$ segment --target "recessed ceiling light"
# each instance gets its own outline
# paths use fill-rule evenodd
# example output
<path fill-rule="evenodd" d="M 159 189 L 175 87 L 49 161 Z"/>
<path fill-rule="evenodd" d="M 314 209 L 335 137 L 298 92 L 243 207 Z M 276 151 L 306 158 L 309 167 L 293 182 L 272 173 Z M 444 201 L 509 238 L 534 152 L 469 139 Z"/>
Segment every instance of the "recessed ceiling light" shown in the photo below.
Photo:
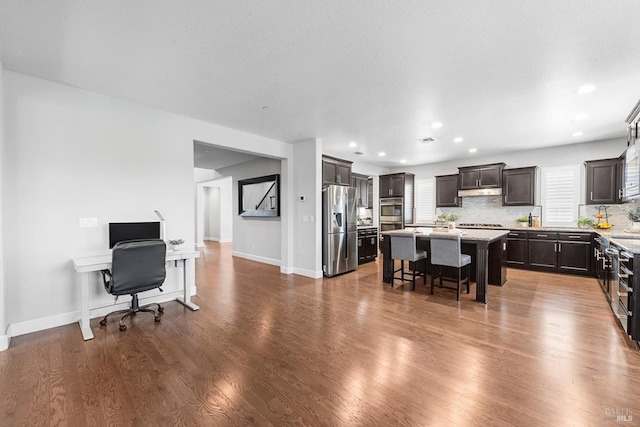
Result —
<path fill-rule="evenodd" d="M 402 159 L 401 158 L 400 163 L 405 163 L 408 161 L 406 159 Z"/>
<path fill-rule="evenodd" d="M 431 126 L 432 128 L 437 129 L 442 127 L 444 125 L 440 122 L 434 122 Z"/>
<path fill-rule="evenodd" d="M 592 92 L 594 89 L 595 91 L 595 86 L 590 84 L 588 84 L 581 86 L 576 92 L 579 94 L 586 94 Z"/>
<path fill-rule="evenodd" d="M 380 152 L 379 151 L 378 156 L 382 157 L 386 155 L 386 153 L 384 152 Z"/>
<path fill-rule="evenodd" d="M 458 137 L 454 139 L 454 142 L 457 143 L 463 142 L 464 139 L 462 137 Z"/>
<path fill-rule="evenodd" d="M 355 141 L 351 141 L 349 144 L 349 148 L 350 147 L 352 148 L 357 146 L 357 143 Z"/>
<path fill-rule="evenodd" d="M 470 153 L 475 153 L 477 152 L 477 148 L 471 148 L 467 151 Z"/>
<path fill-rule="evenodd" d="M 574 117 L 572 121 L 578 121 L 587 119 L 589 116 L 589 115 L 585 113 L 580 113 L 582 114 L 578 114 L 575 116 Z"/>
<path fill-rule="evenodd" d="M 582 131 L 579 131 L 572 133 L 571 137 L 578 137 L 583 135 L 583 132 Z"/>

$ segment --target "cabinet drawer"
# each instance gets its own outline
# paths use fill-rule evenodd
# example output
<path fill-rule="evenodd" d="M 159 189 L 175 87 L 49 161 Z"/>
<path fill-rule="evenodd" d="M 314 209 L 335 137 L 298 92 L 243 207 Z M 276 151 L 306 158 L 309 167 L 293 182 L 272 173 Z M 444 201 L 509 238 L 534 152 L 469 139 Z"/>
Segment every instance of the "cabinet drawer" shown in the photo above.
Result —
<path fill-rule="evenodd" d="M 559 240 L 568 241 L 581 241 L 590 242 L 591 240 L 591 234 L 589 233 L 558 233 L 558 238 Z"/>
<path fill-rule="evenodd" d="M 510 238 L 526 238 L 527 236 L 527 232 L 525 231 L 516 231 L 510 230 L 508 236 Z"/>
<path fill-rule="evenodd" d="M 529 231 L 528 234 L 529 239 L 551 240 L 557 240 L 558 236 L 558 232 L 535 232 Z"/>

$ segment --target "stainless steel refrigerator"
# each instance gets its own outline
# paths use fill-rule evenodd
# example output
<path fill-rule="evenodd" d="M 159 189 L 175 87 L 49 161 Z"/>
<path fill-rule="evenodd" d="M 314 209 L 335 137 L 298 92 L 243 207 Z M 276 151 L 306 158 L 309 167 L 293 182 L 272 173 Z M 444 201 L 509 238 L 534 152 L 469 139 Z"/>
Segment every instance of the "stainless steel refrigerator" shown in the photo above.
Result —
<path fill-rule="evenodd" d="M 337 185 L 328 185 L 323 188 L 322 198 L 323 220 L 322 230 L 323 234 L 323 274 L 329 277 L 357 269 L 358 260 L 357 245 L 357 228 L 355 188 Z"/>

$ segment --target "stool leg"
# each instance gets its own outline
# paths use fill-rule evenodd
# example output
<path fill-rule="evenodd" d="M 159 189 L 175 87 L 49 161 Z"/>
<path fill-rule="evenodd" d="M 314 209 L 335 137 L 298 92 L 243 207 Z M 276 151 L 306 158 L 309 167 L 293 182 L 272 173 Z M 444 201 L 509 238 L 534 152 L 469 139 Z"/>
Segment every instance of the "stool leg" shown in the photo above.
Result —
<path fill-rule="evenodd" d="M 395 263 L 392 257 L 389 262 L 390 264 L 391 280 L 390 282 L 392 289 L 394 286 L 395 266 Z"/>
<path fill-rule="evenodd" d="M 459 301 L 460 297 L 461 276 L 461 268 L 457 268 L 457 291 L 456 300 Z"/>
<path fill-rule="evenodd" d="M 466 282 L 467 288 L 467 294 L 471 293 L 470 292 L 470 264 L 468 264 L 467 267 L 467 284 Z"/>
<path fill-rule="evenodd" d="M 431 295 L 435 294 L 434 293 L 435 273 L 435 266 L 432 265 L 431 283 Z"/>

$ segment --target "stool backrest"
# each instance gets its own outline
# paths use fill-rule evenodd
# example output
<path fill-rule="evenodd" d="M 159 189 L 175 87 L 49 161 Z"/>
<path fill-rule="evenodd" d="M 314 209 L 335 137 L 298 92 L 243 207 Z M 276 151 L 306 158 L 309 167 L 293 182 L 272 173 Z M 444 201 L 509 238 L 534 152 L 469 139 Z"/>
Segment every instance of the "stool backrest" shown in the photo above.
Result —
<path fill-rule="evenodd" d="M 460 235 L 456 233 L 431 233 L 430 238 L 431 260 L 431 264 L 454 267 L 460 267 L 461 250 Z"/>
<path fill-rule="evenodd" d="M 391 243 L 391 258 L 395 259 L 413 261 L 417 261 L 418 256 L 416 248 L 416 237 L 414 233 L 401 235 L 390 235 Z"/>

